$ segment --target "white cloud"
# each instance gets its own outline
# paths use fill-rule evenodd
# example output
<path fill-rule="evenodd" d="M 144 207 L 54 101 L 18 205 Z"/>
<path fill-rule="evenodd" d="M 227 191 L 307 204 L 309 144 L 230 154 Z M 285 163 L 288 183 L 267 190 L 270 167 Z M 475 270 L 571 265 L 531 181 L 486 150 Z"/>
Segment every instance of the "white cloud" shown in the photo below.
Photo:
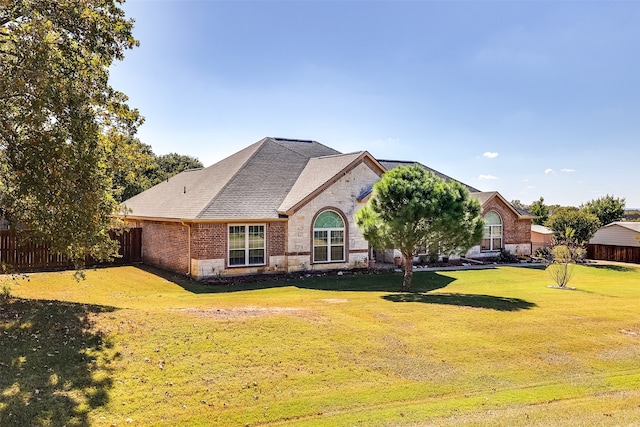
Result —
<path fill-rule="evenodd" d="M 567 173 L 571 173 L 575 172 L 575 169 L 568 168 L 565 168 L 561 169 L 561 172 Z"/>
<path fill-rule="evenodd" d="M 530 185 L 525 188 L 530 189 L 532 189 L 537 188 L 535 186 L 531 185 Z"/>
<path fill-rule="evenodd" d="M 480 175 L 479 178 L 481 180 L 494 180 L 498 179 L 498 177 L 491 175 Z"/>
<path fill-rule="evenodd" d="M 549 168 L 550 169 L 547 169 L 543 172 L 546 174 L 555 174 L 555 171 L 553 169 Z"/>
<path fill-rule="evenodd" d="M 485 152 L 484 154 L 483 152 L 483 157 L 491 158 L 495 158 L 500 154 L 496 152 Z"/>

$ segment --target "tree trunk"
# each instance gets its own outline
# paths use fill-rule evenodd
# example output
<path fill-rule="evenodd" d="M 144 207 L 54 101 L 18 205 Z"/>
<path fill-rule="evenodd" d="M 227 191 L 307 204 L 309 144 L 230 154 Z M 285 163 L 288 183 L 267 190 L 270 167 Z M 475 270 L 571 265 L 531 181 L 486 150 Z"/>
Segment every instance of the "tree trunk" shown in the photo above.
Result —
<path fill-rule="evenodd" d="M 404 260 L 404 270 L 403 281 L 401 289 L 402 292 L 410 292 L 412 280 L 413 270 L 413 254 L 403 254 Z"/>

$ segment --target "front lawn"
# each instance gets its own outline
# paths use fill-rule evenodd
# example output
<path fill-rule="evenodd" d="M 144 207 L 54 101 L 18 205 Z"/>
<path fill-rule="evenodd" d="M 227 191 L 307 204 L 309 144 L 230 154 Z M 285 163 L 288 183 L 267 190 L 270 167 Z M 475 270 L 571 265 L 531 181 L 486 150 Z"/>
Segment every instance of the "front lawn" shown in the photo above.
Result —
<path fill-rule="evenodd" d="M 75 282 L 70 272 L 35 274 L 10 286 L 13 298 L 0 304 L 0 425 L 4 426 L 255 425 L 630 425 L 640 420 L 640 268 L 611 266 L 578 266 L 572 283 L 576 291 L 548 289 L 552 281 L 544 269 L 511 267 L 451 272 L 417 272 L 414 276 L 414 293 L 398 293 L 402 276 L 393 274 L 312 277 L 230 286 L 207 286 L 133 266 L 88 271 L 85 281 Z"/>

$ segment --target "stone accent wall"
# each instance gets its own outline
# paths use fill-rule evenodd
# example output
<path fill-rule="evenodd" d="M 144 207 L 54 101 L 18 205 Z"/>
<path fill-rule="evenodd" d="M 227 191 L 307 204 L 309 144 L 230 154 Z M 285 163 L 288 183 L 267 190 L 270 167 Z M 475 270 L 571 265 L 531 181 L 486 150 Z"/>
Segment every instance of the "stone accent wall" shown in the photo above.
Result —
<path fill-rule="evenodd" d="M 288 270 L 293 271 L 307 269 L 330 269 L 355 267 L 363 264 L 368 254 L 368 243 L 363 237 L 355 222 L 354 213 L 365 204 L 357 201 L 357 197 L 379 180 L 379 176 L 369 167 L 365 164 L 361 163 L 351 170 L 289 218 L 287 242 Z M 345 225 L 346 237 L 346 261 L 342 263 L 324 263 L 312 264 L 312 243 L 313 221 L 317 214 L 326 209 L 332 209 L 342 213 L 346 221 Z"/>
<path fill-rule="evenodd" d="M 142 257 L 144 263 L 179 273 L 183 274 L 187 274 L 189 270 L 188 247 L 188 228 L 178 223 L 153 221 L 139 221 L 135 222 L 142 228 Z"/>

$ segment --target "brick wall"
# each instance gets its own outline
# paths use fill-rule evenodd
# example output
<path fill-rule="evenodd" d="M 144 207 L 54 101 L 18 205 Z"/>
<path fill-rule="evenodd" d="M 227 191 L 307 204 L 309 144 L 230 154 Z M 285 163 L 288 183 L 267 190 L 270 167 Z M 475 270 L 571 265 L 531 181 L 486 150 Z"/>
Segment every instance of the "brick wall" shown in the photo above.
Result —
<path fill-rule="evenodd" d="M 228 228 L 229 223 L 195 223 L 191 225 L 191 255 L 193 259 L 227 259 Z M 266 257 L 284 255 L 285 251 L 286 237 L 286 222 L 269 222 L 265 224 L 266 232 Z"/>
<path fill-rule="evenodd" d="M 226 259 L 227 247 L 227 224 L 217 223 L 196 223 L 191 225 L 191 247 L 192 251 L 191 255 L 193 259 Z"/>
<path fill-rule="evenodd" d="M 188 247 L 188 228 L 178 223 L 151 221 L 138 221 L 137 223 L 142 229 L 142 254 L 144 263 L 156 266 L 183 274 L 187 274 L 189 270 Z"/>
<path fill-rule="evenodd" d="M 267 258 L 275 256 L 281 256 L 285 255 L 286 247 L 286 222 L 271 222 L 266 225 L 267 231 Z"/>

